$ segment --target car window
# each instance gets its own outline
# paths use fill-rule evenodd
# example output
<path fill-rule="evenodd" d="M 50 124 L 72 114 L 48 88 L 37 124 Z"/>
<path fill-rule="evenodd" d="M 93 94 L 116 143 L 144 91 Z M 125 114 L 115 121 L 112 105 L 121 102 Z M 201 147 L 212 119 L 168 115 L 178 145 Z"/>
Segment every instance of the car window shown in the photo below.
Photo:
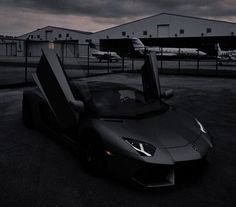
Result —
<path fill-rule="evenodd" d="M 79 99 L 84 101 L 90 113 L 94 113 L 100 117 L 111 117 L 134 118 L 139 118 L 145 116 L 151 116 L 164 111 L 168 110 L 168 105 L 158 99 L 150 100 L 146 98 L 144 93 L 140 90 L 121 84 L 116 83 L 100 82 L 92 82 L 81 81 L 72 84 L 74 88 L 73 91 L 75 93 L 75 97 Z"/>

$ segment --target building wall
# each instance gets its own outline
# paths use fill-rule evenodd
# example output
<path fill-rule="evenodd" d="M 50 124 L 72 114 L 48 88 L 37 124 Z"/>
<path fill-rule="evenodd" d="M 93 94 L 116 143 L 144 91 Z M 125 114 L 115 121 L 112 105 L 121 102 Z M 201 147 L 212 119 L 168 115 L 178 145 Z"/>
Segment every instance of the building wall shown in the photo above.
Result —
<path fill-rule="evenodd" d="M 198 18 L 167 14 L 161 14 L 157 15 L 132 22 L 115 27 L 105 30 L 91 34 L 90 37 L 94 43 L 99 43 L 99 39 L 115 39 L 131 37 L 146 38 L 176 37 L 189 37 L 212 36 L 227 36 L 236 35 L 236 24 L 227 22 L 210 20 Z M 157 31 L 159 27 L 159 32 Z"/>
<path fill-rule="evenodd" d="M 16 42 L 17 56 L 24 56 L 25 54 L 25 44 L 23 40 L 19 40 L 17 41 Z"/>
<path fill-rule="evenodd" d="M 50 26 L 47 26 L 47 27 L 40 29 L 34 31 L 18 37 L 20 39 L 27 39 L 27 37 L 30 41 L 28 45 L 29 45 L 28 51 L 28 55 L 33 56 L 40 56 L 41 54 L 41 48 L 46 47 L 48 47 L 50 43 L 54 43 L 53 46 L 56 53 L 57 53 L 60 57 L 64 51 L 64 57 L 75 57 L 86 56 L 87 52 L 87 44 L 86 40 L 89 39 L 89 34 L 91 33 L 86 32 L 67 29 Z M 67 41 L 66 40 L 69 42 L 64 43 L 64 50 L 62 53 L 62 47 L 63 41 Z"/>
<path fill-rule="evenodd" d="M 0 56 L 6 56 L 6 44 L 0 43 Z"/>
<path fill-rule="evenodd" d="M 40 57 L 42 54 L 42 48 L 48 48 L 48 42 L 30 42 L 27 46 L 28 48 L 27 53 L 28 57 Z"/>
<path fill-rule="evenodd" d="M 0 39 L 0 56 L 16 56 L 17 54 L 17 41 L 13 40 L 5 39 Z"/>
<path fill-rule="evenodd" d="M 27 48 L 28 46 L 27 55 L 30 57 L 40 57 L 42 54 L 42 48 L 49 48 L 54 50 L 56 54 L 58 54 L 61 58 L 63 54 L 65 58 L 75 58 L 80 57 L 79 50 L 79 45 L 74 43 L 75 42 L 69 42 L 65 43 L 62 41 L 48 42 L 50 41 L 30 41 L 29 43 L 28 41 Z"/>

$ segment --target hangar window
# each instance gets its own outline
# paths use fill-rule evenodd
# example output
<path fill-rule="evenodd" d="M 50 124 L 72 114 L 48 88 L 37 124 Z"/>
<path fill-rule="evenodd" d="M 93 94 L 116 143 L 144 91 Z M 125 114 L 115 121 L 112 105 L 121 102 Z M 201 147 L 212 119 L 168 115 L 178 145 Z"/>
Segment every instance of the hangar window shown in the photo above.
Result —
<path fill-rule="evenodd" d="M 147 35 L 147 31 L 145 29 L 143 32 L 143 35 Z"/>
<path fill-rule="evenodd" d="M 30 35 L 30 38 L 33 38 L 33 35 Z"/>
<path fill-rule="evenodd" d="M 126 36 L 126 32 L 123 31 L 122 34 L 122 36 Z"/>
<path fill-rule="evenodd" d="M 37 35 L 38 40 L 40 37 L 40 35 Z"/>
<path fill-rule="evenodd" d="M 106 38 L 109 39 L 109 36 L 107 34 Z"/>
<path fill-rule="evenodd" d="M 207 28 L 206 31 L 207 33 L 211 33 L 212 31 L 212 29 L 211 28 Z"/>
<path fill-rule="evenodd" d="M 184 29 L 180 29 L 179 33 L 182 34 L 184 34 Z"/>
<path fill-rule="evenodd" d="M 69 37 L 69 33 L 68 34 L 67 32 L 66 37 Z"/>
<path fill-rule="evenodd" d="M 62 34 L 59 34 L 58 37 L 61 38 L 62 36 Z"/>
<path fill-rule="evenodd" d="M 234 32 L 231 32 L 231 36 L 234 36 Z"/>

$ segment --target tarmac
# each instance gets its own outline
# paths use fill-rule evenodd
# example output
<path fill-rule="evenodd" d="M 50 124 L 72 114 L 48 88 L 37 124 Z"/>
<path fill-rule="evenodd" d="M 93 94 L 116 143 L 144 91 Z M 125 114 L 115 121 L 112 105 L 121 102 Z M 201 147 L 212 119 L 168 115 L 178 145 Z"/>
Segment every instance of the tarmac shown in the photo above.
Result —
<path fill-rule="evenodd" d="M 163 60 L 162 62 L 159 58 L 158 63 L 159 70 L 163 74 L 188 75 L 197 76 L 216 76 L 223 77 L 236 78 L 236 62 L 231 62 L 223 63 L 223 65 L 216 64 L 216 60 L 205 59 L 199 60 L 199 62 L 195 59 L 183 59 L 179 61 L 178 59 L 168 60 Z M 118 62 L 108 62 L 106 59 L 101 62 L 93 57 L 88 58 L 86 57 L 81 58 L 64 58 L 63 62 L 64 64 L 64 68 L 68 73 L 74 77 L 80 77 L 90 75 L 94 75 L 108 73 L 112 73 L 126 71 L 136 71 L 140 70 L 144 62 L 144 59 L 135 59 L 125 58 L 124 65 L 120 59 Z M 25 83 L 25 80 L 30 83 L 32 80 L 32 72 L 35 72 L 39 61 L 39 57 L 28 57 L 27 66 L 25 62 L 25 57 L 0 57 L 0 88 L 6 88 L 11 85 Z"/>
<path fill-rule="evenodd" d="M 108 177 L 100 178 L 87 174 L 78 161 L 77 155 L 68 148 L 48 136 L 37 131 L 27 129 L 22 125 L 21 106 L 23 88 L 0 90 L 0 207 L 22 206 L 26 207 L 57 206 L 73 207 L 78 206 L 98 207 L 102 206 L 157 207 L 171 206 L 186 207 L 212 206 L 216 207 L 225 206 L 230 207 L 236 206 L 236 136 L 236 81 L 232 79 L 162 75 L 161 80 L 162 89 L 174 88 L 175 94 L 168 102 L 191 113 L 200 120 L 209 131 L 214 141 L 214 149 L 209 153 L 207 165 L 203 170 L 199 169 L 194 176 L 188 176 L 188 172 L 184 172 L 184 178 L 172 187 L 147 189 Z M 120 82 L 140 87 L 140 79 L 137 74 L 115 74 L 89 78 L 98 80 Z"/>

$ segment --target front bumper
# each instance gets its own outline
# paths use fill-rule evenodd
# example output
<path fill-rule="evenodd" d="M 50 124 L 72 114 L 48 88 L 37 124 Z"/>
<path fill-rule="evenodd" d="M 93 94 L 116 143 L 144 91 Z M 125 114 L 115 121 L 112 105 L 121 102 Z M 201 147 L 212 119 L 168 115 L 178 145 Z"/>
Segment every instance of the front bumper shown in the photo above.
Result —
<path fill-rule="evenodd" d="M 111 174 L 117 177 L 122 178 L 130 179 L 139 184 L 146 187 L 153 187 L 170 186 L 175 184 L 175 174 L 174 165 L 153 164 L 142 162 L 142 161 L 129 158 L 117 155 L 113 155 L 108 157 L 108 169 Z"/>
<path fill-rule="evenodd" d="M 181 180 L 183 175 L 193 174 L 193 172 L 199 173 L 202 169 L 199 167 L 202 163 L 202 158 L 192 159 L 194 160 L 177 161 L 172 164 L 160 164 L 150 163 L 143 160 L 131 158 L 129 157 L 113 154 L 108 157 L 108 169 L 111 174 L 115 176 L 121 178 L 127 178 L 132 180 L 140 185 L 147 187 L 155 187 L 172 186 L 176 184 L 176 180 Z"/>
<path fill-rule="evenodd" d="M 132 176 L 132 180 L 141 185 L 147 187 L 156 187 L 171 186 L 175 184 L 175 173 L 174 166 L 172 165 L 148 165 L 141 168 Z"/>

